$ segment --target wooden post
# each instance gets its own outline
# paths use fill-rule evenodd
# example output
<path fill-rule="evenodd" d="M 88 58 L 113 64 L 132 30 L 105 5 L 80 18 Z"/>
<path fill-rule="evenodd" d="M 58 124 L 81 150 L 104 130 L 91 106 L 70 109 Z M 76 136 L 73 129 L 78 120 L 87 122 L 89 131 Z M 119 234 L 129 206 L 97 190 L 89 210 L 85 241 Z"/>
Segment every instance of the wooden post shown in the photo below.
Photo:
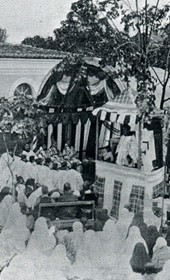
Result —
<path fill-rule="evenodd" d="M 161 215 L 161 219 L 160 232 L 159 230 L 161 237 L 162 235 L 163 230 L 164 216 L 164 202 L 165 190 L 166 186 L 165 177 L 165 169 L 164 171 L 164 183 L 163 187 L 162 202 L 162 208 Z"/>
<path fill-rule="evenodd" d="M 138 126 L 138 169 L 141 170 L 142 164 L 142 153 L 141 149 L 142 135 L 142 124 L 140 119 Z"/>
<path fill-rule="evenodd" d="M 99 159 L 98 158 L 98 154 L 99 142 L 99 116 L 97 113 L 96 120 L 96 138 L 95 153 L 95 160 Z"/>

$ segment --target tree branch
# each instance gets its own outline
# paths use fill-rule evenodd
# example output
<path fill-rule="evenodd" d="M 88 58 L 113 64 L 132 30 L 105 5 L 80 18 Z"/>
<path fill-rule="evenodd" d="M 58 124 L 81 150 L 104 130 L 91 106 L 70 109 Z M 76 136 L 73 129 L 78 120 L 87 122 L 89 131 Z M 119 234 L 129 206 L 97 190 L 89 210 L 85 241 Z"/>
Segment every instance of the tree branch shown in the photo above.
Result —
<path fill-rule="evenodd" d="M 159 76 L 155 70 L 154 67 L 151 67 L 151 68 L 155 74 L 157 79 L 158 79 L 161 85 L 163 86 L 163 84 L 160 78 L 159 77 Z"/>
<path fill-rule="evenodd" d="M 152 24 L 150 30 L 148 41 L 150 41 L 152 33 L 155 23 L 156 16 L 158 8 L 159 2 L 161 0 L 157 0 L 156 6 L 155 7 L 155 11 Z"/>
<path fill-rule="evenodd" d="M 165 103 L 167 101 L 170 100 L 170 97 L 165 99 L 164 100 Z"/>

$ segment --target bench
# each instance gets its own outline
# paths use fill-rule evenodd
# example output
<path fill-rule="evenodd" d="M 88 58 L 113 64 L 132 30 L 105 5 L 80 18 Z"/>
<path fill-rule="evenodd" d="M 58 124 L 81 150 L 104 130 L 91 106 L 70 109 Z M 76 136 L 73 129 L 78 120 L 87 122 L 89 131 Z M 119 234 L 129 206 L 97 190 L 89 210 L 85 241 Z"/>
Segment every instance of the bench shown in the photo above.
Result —
<path fill-rule="evenodd" d="M 47 203 L 40 203 L 39 206 L 38 217 L 43 216 L 43 210 L 49 208 L 54 210 L 54 215 L 56 219 L 57 220 L 52 221 L 51 224 L 56 225 L 56 224 L 60 224 L 60 226 L 62 229 L 71 228 L 74 222 L 80 220 L 80 217 L 76 217 L 77 218 L 71 219 L 59 219 L 57 216 L 58 211 L 59 213 L 59 208 L 62 207 L 66 207 L 70 206 L 77 207 L 77 216 L 78 216 L 79 212 L 79 208 L 81 212 L 84 208 L 86 212 L 87 209 L 88 214 L 90 211 L 90 219 L 89 217 L 86 226 L 90 228 L 93 228 L 94 226 L 95 214 L 95 202 L 93 201 L 74 201 L 72 202 L 65 202 Z"/>

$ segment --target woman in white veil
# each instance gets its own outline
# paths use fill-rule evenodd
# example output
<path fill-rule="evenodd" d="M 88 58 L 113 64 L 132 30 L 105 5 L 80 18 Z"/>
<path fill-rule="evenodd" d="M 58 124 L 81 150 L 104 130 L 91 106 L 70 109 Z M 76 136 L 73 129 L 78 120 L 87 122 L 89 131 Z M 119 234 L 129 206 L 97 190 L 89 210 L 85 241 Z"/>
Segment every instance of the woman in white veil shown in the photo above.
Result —
<path fill-rule="evenodd" d="M 147 245 L 145 241 L 141 235 L 140 230 L 137 226 L 133 226 L 131 227 L 130 227 L 128 235 L 126 241 L 126 251 L 128 255 L 132 256 L 133 251 L 136 244 L 139 242 L 143 243 L 148 254 L 148 249 Z"/>
<path fill-rule="evenodd" d="M 68 234 L 67 238 L 70 239 L 73 244 L 76 251 L 77 251 L 81 244 L 83 239 L 83 224 L 81 222 L 77 221 L 76 220 L 73 224 L 72 229 L 73 227 L 73 231 Z"/>
<path fill-rule="evenodd" d="M 64 276 L 67 277 L 68 277 L 71 265 L 69 259 L 67 257 L 66 253 L 66 249 L 64 245 L 62 244 L 60 244 L 56 246 L 49 257 L 48 258 L 48 262 L 46 264 L 46 270 L 50 270 L 56 273 L 57 274 L 58 272 L 63 273 Z"/>
<path fill-rule="evenodd" d="M 0 242 L 9 250 L 17 254 L 22 252 L 25 250 L 26 246 L 26 241 L 29 239 L 30 233 L 26 226 L 26 216 L 21 213 L 19 203 L 18 204 L 17 202 L 13 204 L 10 212 L 4 227 L 1 233 L 0 238 Z"/>
<path fill-rule="evenodd" d="M 141 236 L 139 228 L 135 226 L 131 226 L 129 230 L 128 237 L 127 237 L 124 245 L 125 247 L 123 252 L 122 253 L 121 258 L 119 264 L 119 273 L 121 273 L 123 271 L 127 278 L 127 279 L 131 279 L 131 276 L 135 274 L 134 273 L 132 269 L 130 264 L 130 260 L 132 256 L 135 245 L 139 242 L 143 243 L 148 254 L 148 249 L 145 241 Z M 137 276 L 138 278 L 138 275 Z"/>
<path fill-rule="evenodd" d="M 56 240 L 54 236 L 55 235 L 49 235 L 49 232 L 46 220 L 44 217 L 40 217 L 36 220 L 34 230 L 32 233 L 27 246 L 27 250 L 28 252 L 39 253 L 49 254 L 54 248 L 56 245 Z"/>
<path fill-rule="evenodd" d="M 83 234 L 83 239 L 81 245 L 78 249 L 77 251 L 75 263 L 71 266 L 70 277 L 74 277 L 75 276 L 80 277 L 80 279 L 89 278 L 89 279 L 98 280 L 100 279 L 101 272 L 99 268 L 100 264 L 98 263 L 101 263 L 100 258 L 102 251 L 100 245 L 100 241 L 97 236 L 95 232 L 92 230 L 88 230 Z"/>
<path fill-rule="evenodd" d="M 14 202 L 14 200 L 12 196 L 11 195 L 7 195 L 7 197 L 6 195 L 0 204 L 0 225 L 1 229 L 3 228 L 7 220 L 7 219 L 12 207 L 12 205 Z"/>

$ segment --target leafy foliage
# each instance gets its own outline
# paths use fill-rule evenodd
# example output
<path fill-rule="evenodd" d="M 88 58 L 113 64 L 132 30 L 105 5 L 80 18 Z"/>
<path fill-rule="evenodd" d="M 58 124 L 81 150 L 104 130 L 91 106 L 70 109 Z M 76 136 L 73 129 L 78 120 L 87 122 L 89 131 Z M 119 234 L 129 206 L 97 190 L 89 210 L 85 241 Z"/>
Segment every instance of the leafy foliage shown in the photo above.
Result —
<path fill-rule="evenodd" d="M 29 45 L 35 47 L 47 49 L 51 49 L 55 48 L 53 46 L 54 41 L 53 43 L 53 38 L 49 36 L 46 38 L 42 37 L 38 35 L 37 35 L 33 37 L 28 37 L 23 40 L 22 43 L 24 45 Z"/>
<path fill-rule="evenodd" d="M 1 98 L 0 101 L 0 128 L 2 132 L 6 132 L 9 131 L 9 132 L 18 134 L 21 138 L 31 138 L 35 135 L 39 133 L 40 131 L 45 130 L 47 123 L 47 115 L 43 108 L 42 108 L 36 100 L 34 100 L 32 96 L 21 94 L 20 94 L 16 96 L 11 100 L 9 100 L 5 98 Z"/>
<path fill-rule="evenodd" d="M 146 0 L 144 8 L 140 8 L 138 0 L 135 1 L 136 5 L 136 9 L 132 10 L 127 8 L 122 0 L 99 0 L 95 3 L 91 0 L 79 0 L 71 5 L 71 9 L 67 16 L 66 20 L 61 22 L 61 27 L 54 30 L 54 34 L 55 38 L 42 38 L 38 35 L 33 38 L 28 38 L 23 41 L 35 46 L 50 48 L 77 54 L 94 56 L 102 58 L 102 65 L 108 64 L 113 66 L 118 65 L 117 76 L 123 78 L 128 85 L 131 76 L 136 77 L 138 96 L 136 102 L 139 108 L 147 108 L 145 112 L 142 110 L 141 117 L 147 117 L 154 112 L 154 96 L 155 86 L 157 82 L 161 83 L 163 88 L 162 93 L 161 110 L 165 101 L 165 95 L 167 83 L 170 75 L 169 51 L 170 41 L 170 32 L 169 17 L 170 5 L 159 7 L 159 0 L 155 1 L 156 5 L 148 5 Z M 150 67 L 156 67 L 164 68 L 168 73 L 162 83 L 157 76 L 157 81 L 151 76 Z M 114 23 L 117 18 L 121 19 L 121 23 L 124 28 L 121 32 Z"/>

